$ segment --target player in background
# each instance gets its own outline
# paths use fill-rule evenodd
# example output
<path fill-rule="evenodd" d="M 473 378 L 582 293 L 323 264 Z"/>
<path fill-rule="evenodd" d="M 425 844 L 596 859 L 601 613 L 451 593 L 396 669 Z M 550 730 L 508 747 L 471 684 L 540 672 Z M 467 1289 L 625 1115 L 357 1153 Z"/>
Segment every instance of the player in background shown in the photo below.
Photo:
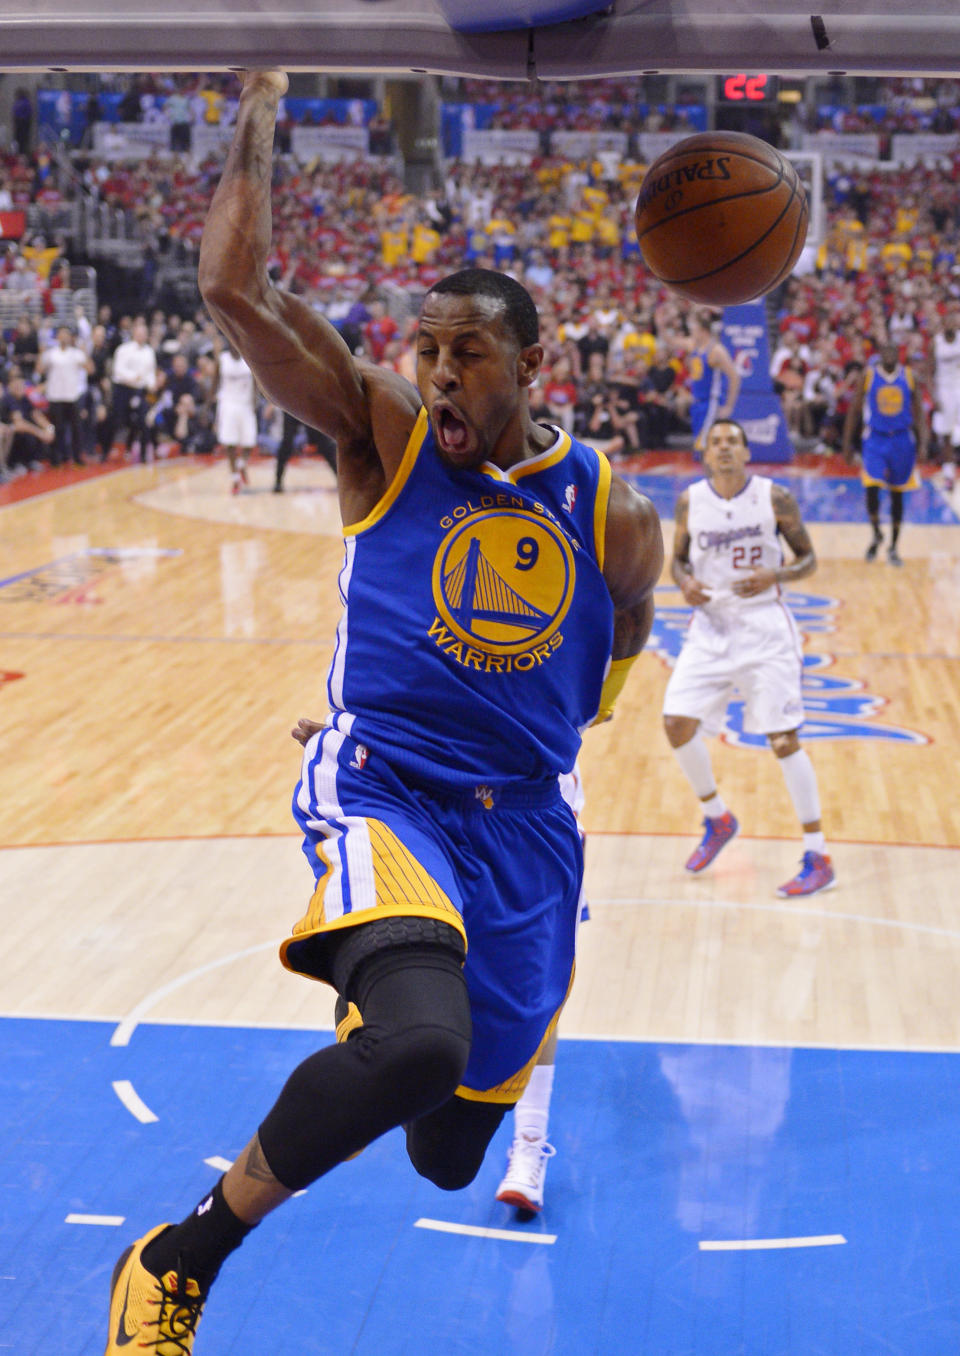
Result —
<path fill-rule="evenodd" d="M 891 534 L 887 555 L 888 563 L 899 567 L 903 564 L 898 548 L 906 492 L 919 487 L 915 463 L 926 456 L 926 425 L 919 391 L 911 371 L 899 363 L 897 346 L 889 341 L 881 348 L 879 363 L 868 366 L 851 403 L 844 426 L 843 451 L 848 462 L 852 460 L 853 443 L 858 425 L 862 424 L 861 447 L 861 480 L 865 488 L 867 511 L 874 534 L 865 554 L 866 561 L 874 561 L 883 542 L 880 521 L 880 488 L 887 487 L 890 496 Z"/>
<path fill-rule="evenodd" d="M 251 369 L 231 344 L 221 350 L 217 360 L 216 393 L 216 439 L 228 455 L 231 472 L 231 493 L 236 494 L 248 483 L 247 464 L 250 451 L 256 447 L 258 436 L 256 414 L 256 386 Z"/>
<path fill-rule="evenodd" d="M 933 430 L 941 441 L 943 452 L 941 460 L 944 488 L 952 490 L 956 477 L 956 465 L 960 458 L 960 334 L 957 327 L 957 311 L 951 309 L 941 330 L 934 336 L 931 355 L 932 365 L 930 384 L 934 393 L 936 407 L 933 417 Z"/>
<path fill-rule="evenodd" d="M 714 422 L 731 417 L 736 407 L 742 378 L 733 358 L 714 333 L 712 313 L 705 310 L 693 310 L 688 318 L 688 335 L 674 335 L 673 346 L 686 354 L 688 374 L 687 384 L 691 397 L 689 416 L 696 450 L 703 452 L 706 432 Z"/>
<path fill-rule="evenodd" d="M 807 895 L 834 887 L 835 877 L 822 829 L 818 788 L 814 768 L 797 735 L 803 721 L 801 640 L 794 619 L 782 600 L 781 586 L 809 577 L 816 568 L 816 556 L 793 495 L 767 477 L 746 474 L 750 455 L 743 428 L 732 420 L 716 420 L 707 433 L 704 461 L 708 474 L 682 493 L 676 505 L 672 577 L 694 611 L 689 630 L 664 696 L 664 728 L 679 765 L 704 808 L 704 836 L 685 866 L 695 874 L 705 869 L 738 831 L 738 822 L 718 793 L 709 754 L 701 733 L 718 733 L 729 700 L 736 689 L 745 702 L 744 729 L 765 735 L 777 758 L 803 832 L 803 856 L 799 873 L 776 891 L 783 896 Z M 793 551 L 794 561 L 785 564 L 779 538 Z"/>

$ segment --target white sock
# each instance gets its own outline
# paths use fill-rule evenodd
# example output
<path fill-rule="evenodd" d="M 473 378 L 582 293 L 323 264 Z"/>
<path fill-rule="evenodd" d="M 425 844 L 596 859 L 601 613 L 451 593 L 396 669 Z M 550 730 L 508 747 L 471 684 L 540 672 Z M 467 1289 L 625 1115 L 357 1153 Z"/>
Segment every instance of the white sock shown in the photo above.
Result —
<path fill-rule="evenodd" d="M 713 819 L 719 818 L 726 813 L 727 808 L 724 801 L 716 792 L 713 796 L 706 800 L 702 801 L 703 808 L 705 813 L 708 818 Z"/>
<path fill-rule="evenodd" d="M 554 1064 L 538 1064 L 534 1068 L 530 1081 L 514 1111 L 515 1138 L 523 1137 L 529 1139 L 546 1139 L 555 1068 Z"/>
<path fill-rule="evenodd" d="M 818 821 L 821 817 L 820 803 L 816 775 L 810 759 L 805 750 L 801 748 L 794 753 L 778 760 L 797 816 L 802 824 Z"/>
<path fill-rule="evenodd" d="M 803 846 L 804 852 L 812 851 L 822 856 L 826 854 L 826 842 L 824 833 L 821 831 L 816 832 L 803 832 Z"/>
<path fill-rule="evenodd" d="M 713 804 L 715 799 L 722 807 L 722 803 L 717 795 L 716 786 L 709 751 L 699 729 L 692 738 L 681 746 L 673 748 L 674 755 L 697 797 L 708 804 Z M 708 816 L 715 817 L 714 811 L 707 809 Z M 725 813 L 722 808 L 716 814 Z"/>

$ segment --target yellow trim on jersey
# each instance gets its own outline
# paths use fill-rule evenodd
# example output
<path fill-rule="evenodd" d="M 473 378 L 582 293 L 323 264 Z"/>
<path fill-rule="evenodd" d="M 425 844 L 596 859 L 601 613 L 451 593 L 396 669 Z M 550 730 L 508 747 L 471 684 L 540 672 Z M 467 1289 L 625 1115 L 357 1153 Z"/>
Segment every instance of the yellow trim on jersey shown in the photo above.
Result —
<path fill-rule="evenodd" d="M 861 482 L 864 487 L 874 486 L 899 491 L 915 490 L 920 488 L 921 482 L 914 468 L 908 481 L 898 485 L 892 485 L 888 481 L 871 477 L 861 468 L 860 476 Z"/>
<path fill-rule="evenodd" d="M 564 458 L 570 450 L 571 438 L 564 430 L 558 428 L 559 440 L 555 447 L 533 458 L 525 460 L 507 469 L 500 468 L 491 462 L 485 462 L 479 470 L 495 479 L 515 484 L 520 478 L 552 467 Z"/>
<path fill-rule="evenodd" d="M 570 436 L 565 430 L 559 429 L 559 441 L 553 450 L 540 454 L 534 458 L 520 462 L 507 470 L 506 474 L 514 483 L 525 476 L 547 469 L 555 465 L 565 457 L 570 450 L 571 442 Z"/>
<path fill-rule="evenodd" d="M 594 543 L 596 560 L 601 573 L 604 567 L 606 522 L 612 479 L 612 470 L 608 457 L 598 452 L 599 474 L 594 509 Z"/>
<path fill-rule="evenodd" d="M 411 474 L 428 429 L 428 417 L 426 408 L 422 406 L 406 446 L 402 460 L 394 477 L 384 494 L 366 517 L 354 524 L 344 526 L 342 530 L 344 536 L 355 536 L 365 531 L 383 518 L 395 502 Z"/>
<path fill-rule="evenodd" d="M 571 990 L 576 968 L 574 963 L 564 999 L 551 1020 L 535 1052 L 523 1067 L 508 1079 L 492 1088 L 481 1091 L 461 1085 L 456 1090 L 456 1095 L 468 1101 L 503 1103 L 513 1103 L 519 1100 L 531 1078 L 534 1069 L 544 1048 L 556 1029 L 563 1009 Z"/>
<path fill-rule="evenodd" d="M 638 656 L 633 655 L 617 660 L 612 660 L 606 676 L 603 681 L 598 712 L 591 724 L 595 725 L 604 722 L 612 717 L 614 705 L 624 686 L 630 669 Z"/>

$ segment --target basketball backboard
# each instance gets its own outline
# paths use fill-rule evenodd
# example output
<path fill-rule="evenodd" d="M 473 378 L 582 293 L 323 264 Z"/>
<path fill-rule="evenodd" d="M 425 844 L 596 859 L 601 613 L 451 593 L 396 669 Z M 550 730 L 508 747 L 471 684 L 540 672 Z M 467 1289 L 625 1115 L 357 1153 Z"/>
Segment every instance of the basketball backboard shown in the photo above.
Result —
<path fill-rule="evenodd" d="M 730 0 L 721 8 L 712 0 L 615 0 L 599 13 L 597 0 L 319 0 L 257 5 L 247 0 L 198 0 L 189 8 L 176 0 L 77 0 L 68 7 L 59 0 L 0 0 L 0 70 L 208 70 L 276 63 L 290 70 L 424 72 L 510 79 L 564 79 L 658 72 L 722 72 L 747 68 L 787 74 L 874 73 L 953 75 L 960 67 L 960 9 L 953 0 L 921 0 L 909 8 L 900 0 L 849 0 L 813 17 L 790 0 Z"/>

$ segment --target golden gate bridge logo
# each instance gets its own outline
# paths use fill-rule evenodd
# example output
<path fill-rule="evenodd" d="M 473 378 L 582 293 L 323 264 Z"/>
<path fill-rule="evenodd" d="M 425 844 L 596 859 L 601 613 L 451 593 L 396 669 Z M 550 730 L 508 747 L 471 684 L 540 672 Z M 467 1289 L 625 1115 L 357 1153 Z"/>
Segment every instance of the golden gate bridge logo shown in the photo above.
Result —
<path fill-rule="evenodd" d="M 517 654 L 543 643 L 556 632 L 570 604 L 574 580 L 573 552 L 563 533 L 544 517 L 529 511 L 481 511 L 461 520 L 443 539 L 434 564 L 433 593 L 440 618 L 461 640 L 487 653 Z"/>
<path fill-rule="evenodd" d="M 479 538 L 471 536 L 466 554 L 443 578 L 443 591 L 454 617 L 468 631 L 472 631 L 478 621 L 491 621 L 533 632 L 541 632 L 551 621 L 550 614 L 532 606 L 503 579 L 483 555 Z"/>

